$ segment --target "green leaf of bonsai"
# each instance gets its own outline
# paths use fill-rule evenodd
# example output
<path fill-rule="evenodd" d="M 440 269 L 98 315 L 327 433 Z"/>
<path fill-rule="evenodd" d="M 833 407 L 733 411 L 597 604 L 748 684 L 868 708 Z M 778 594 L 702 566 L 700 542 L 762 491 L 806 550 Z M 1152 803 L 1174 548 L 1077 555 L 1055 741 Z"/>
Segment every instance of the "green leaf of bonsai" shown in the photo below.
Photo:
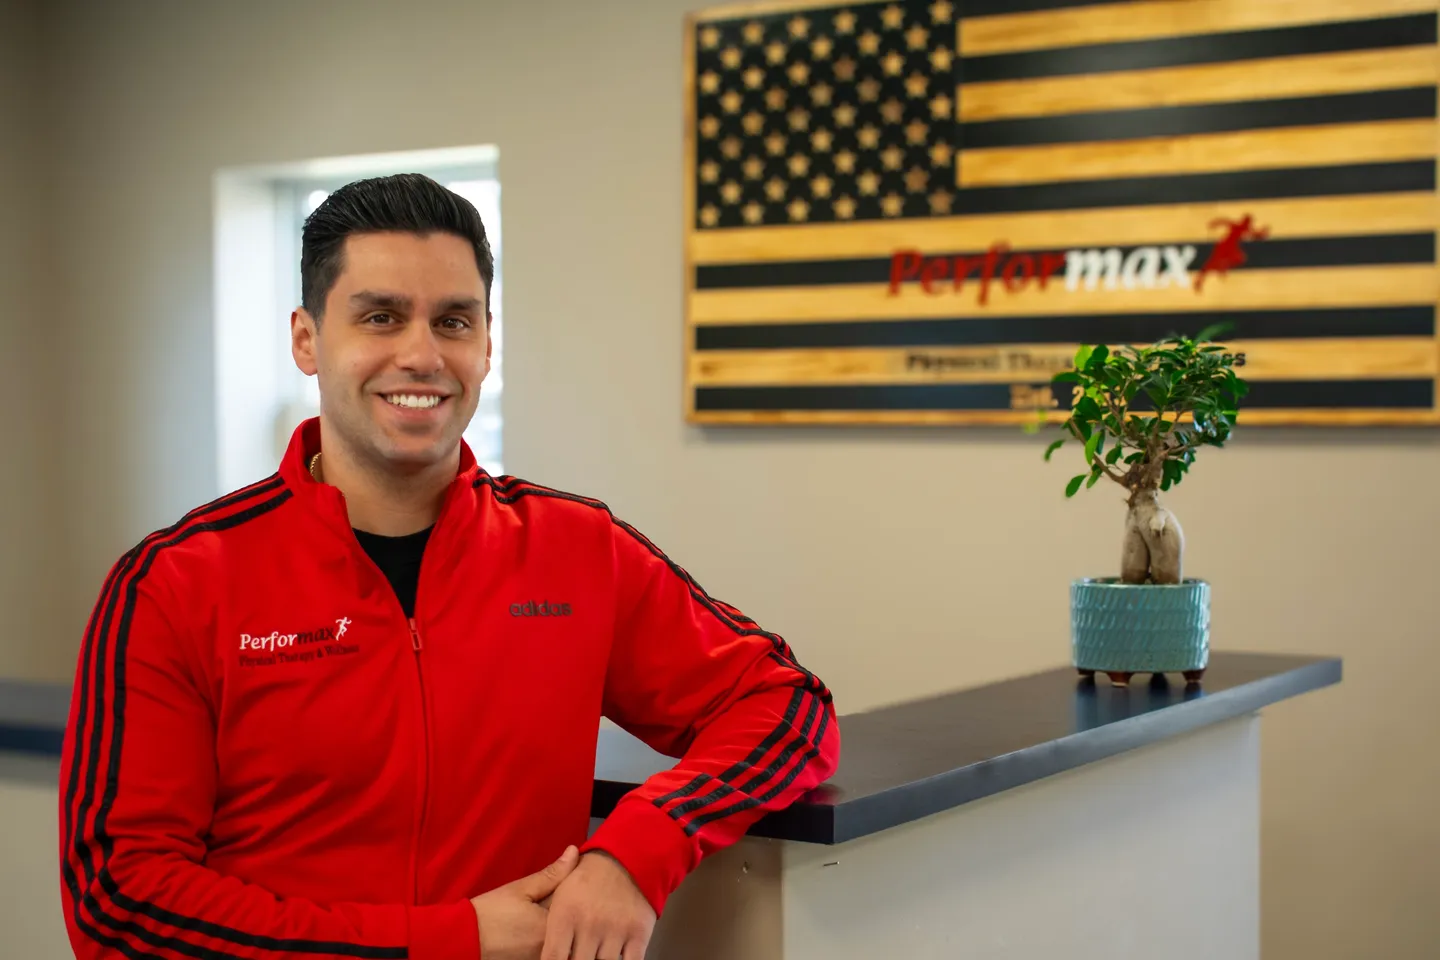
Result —
<path fill-rule="evenodd" d="M 1102 412 L 1100 406 L 1088 395 L 1081 398 L 1075 405 L 1073 412 L 1076 417 L 1082 418 L 1086 421 L 1096 421 L 1102 419 Z"/>

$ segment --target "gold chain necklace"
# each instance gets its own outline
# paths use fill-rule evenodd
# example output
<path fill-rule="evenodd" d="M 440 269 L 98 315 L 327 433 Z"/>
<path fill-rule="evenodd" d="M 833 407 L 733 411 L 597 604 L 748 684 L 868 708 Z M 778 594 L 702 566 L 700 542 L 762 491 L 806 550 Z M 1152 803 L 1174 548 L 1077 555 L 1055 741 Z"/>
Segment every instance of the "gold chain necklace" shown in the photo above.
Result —
<path fill-rule="evenodd" d="M 308 469 L 313 479 L 319 482 L 323 482 L 319 468 L 321 457 L 321 452 L 317 452 L 309 461 Z"/>

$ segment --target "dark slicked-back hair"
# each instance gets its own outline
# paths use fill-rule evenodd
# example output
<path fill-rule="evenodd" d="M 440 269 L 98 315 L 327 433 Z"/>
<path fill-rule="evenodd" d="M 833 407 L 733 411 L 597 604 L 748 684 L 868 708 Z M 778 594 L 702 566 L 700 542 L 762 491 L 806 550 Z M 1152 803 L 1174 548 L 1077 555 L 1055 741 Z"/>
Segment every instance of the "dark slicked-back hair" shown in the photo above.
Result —
<path fill-rule="evenodd" d="M 484 285 L 487 310 L 494 273 L 494 262 L 480 215 L 470 202 L 429 177 L 420 174 L 401 174 L 351 182 L 332 193 L 304 220 L 301 259 L 302 306 L 319 322 L 328 294 L 342 271 L 345 238 L 355 234 L 398 231 L 425 236 L 437 232 L 455 234 L 471 243 Z"/>

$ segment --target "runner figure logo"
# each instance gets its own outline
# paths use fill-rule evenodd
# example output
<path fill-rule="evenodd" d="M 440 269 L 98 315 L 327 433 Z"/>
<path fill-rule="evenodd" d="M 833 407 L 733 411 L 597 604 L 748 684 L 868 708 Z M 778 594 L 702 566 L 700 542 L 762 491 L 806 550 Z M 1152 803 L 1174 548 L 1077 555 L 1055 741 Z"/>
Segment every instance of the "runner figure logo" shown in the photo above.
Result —
<path fill-rule="evenodd" d="M 1270 228 L 1258 228 L 1254 226 L 1252 216 L 1248 214 L 1238 221 L 1221 218 L 1213 219 L 1209 225 L 1212 229 L 1218 226 L 1226 228 L 1226 234 L 1213 248 L 1196 278 L 1195 287 L 1197 293 L 1201 292 L 1205 278 L 1211 272 L 1224 276 L 1230 268 L 1243 265 L 1247 258 L 1241 247 L 1242 242 L 1249 240 L 1260 240 L 1268 237 Z"/>

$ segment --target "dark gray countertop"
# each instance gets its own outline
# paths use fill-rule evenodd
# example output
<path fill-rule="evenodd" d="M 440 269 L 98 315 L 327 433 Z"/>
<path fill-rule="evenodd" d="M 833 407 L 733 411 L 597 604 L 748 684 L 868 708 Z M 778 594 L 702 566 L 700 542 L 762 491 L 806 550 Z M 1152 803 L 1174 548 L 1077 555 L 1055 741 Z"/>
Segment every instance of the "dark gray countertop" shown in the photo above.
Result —
<path fill-rule="evenodd" d="M 758 821 L 751 835 L 828 844 L 845 842 L 1129 750 L 1242 715 L 1340 681 L 1343 670 L 1339 659 L 1239 653 L 1213 653 L 1202 687 L 1191 688 L 1173 680 L 1157 683 L 1140 676 L 1126 689 L 1080 679 L 1072 668 L 1066 667 L 841 718 L 841 761 L 835 776 L 788 809 Z M 69 685 L 0 681 L 0 750 L 55 758 L 59 752 L 68 711 Z M 605 817 L 626 792 L 675 761 L 654 752 L 621 730 L 601 730 L 591 816 Z"/>
<path fill-rule="evenodd" d="M 70 685 L 7 680 L 0 680 L 0 750 L 55 756 L 59 755 L 68 714 Z"/>
<path fill-rule="evenodd" d="M 750 830 L 751 835 L 828 844 L 842 843 L 1120 753 L 1258 710 L 1267 705 L 1340 681 L 1342 671 L 1339 659 L 1236 653 L 1212 653 L 1202 687 L 1188 689 L 1182 681 L 1155 682 L 1148 676 L 1137 677 L 1127 689 L 1084 680 L 1068 667 L 840 718 L 841 756 L 838 770 L 829 781 L 786 810 L 763 818 Z M 591 816 L 605 817 L 621 797 L 646 777 L 673 764 L 621 730 L 602 730 Z"/>

